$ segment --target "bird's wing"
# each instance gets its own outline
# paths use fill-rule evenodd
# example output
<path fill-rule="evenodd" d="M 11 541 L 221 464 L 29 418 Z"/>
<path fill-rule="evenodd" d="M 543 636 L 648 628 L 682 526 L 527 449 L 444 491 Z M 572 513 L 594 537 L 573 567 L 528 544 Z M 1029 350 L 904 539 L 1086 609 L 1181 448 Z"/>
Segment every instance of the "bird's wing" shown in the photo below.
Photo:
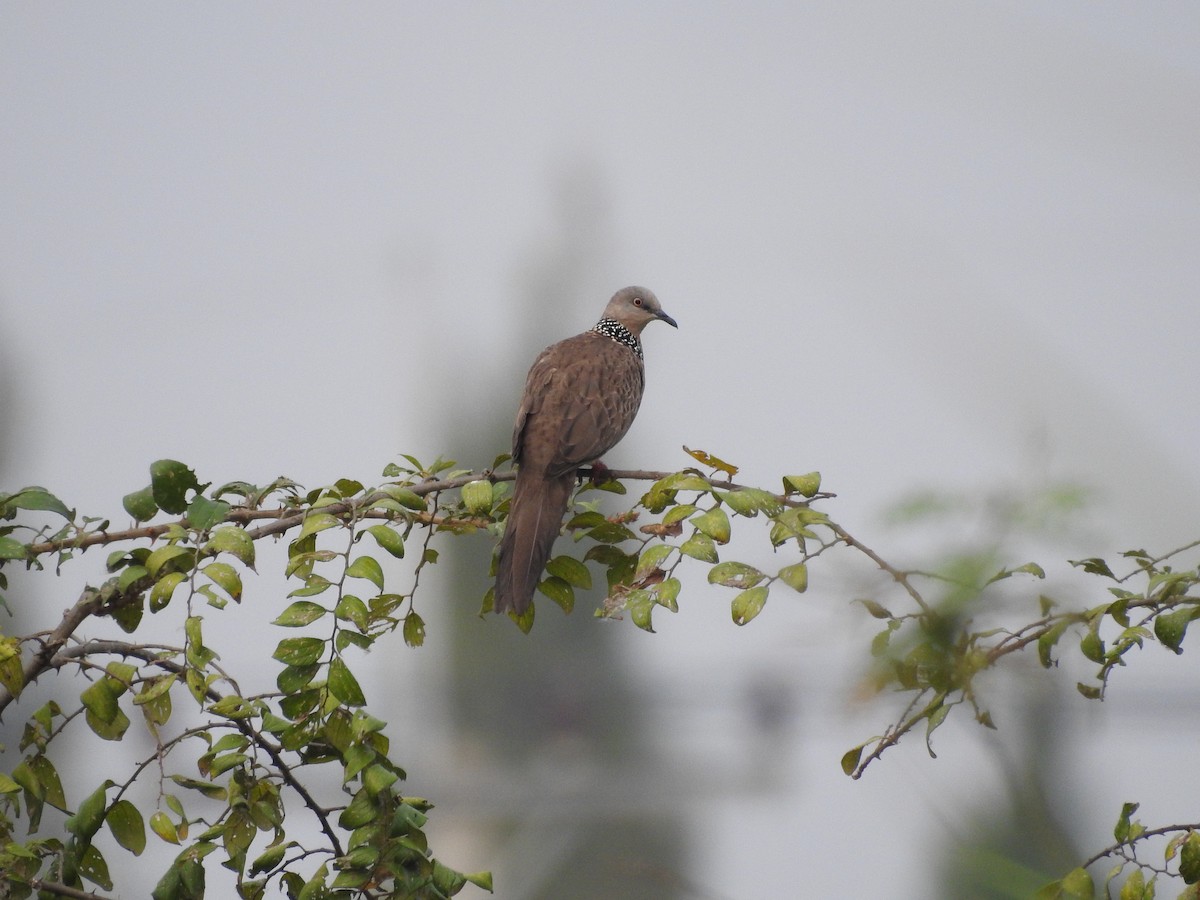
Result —
<path fill-rule="evenodd" d="M 514 429 L 513 456 L 522 466 L 534 466 L 554 477 L 598 459 L 624 436 L 637 413 L 644 385 L 644 372 L 641 361 L 626 347 L 598 334 L 584 333 L 549 347 L 538 357 L 530 371 Z"/>

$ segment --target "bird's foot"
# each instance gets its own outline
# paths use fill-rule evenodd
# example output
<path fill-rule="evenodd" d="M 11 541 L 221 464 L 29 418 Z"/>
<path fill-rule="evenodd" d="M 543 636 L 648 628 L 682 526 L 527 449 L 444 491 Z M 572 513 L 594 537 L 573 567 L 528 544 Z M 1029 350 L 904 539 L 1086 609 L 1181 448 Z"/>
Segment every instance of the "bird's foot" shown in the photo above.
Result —
<path fill-rule="evenodd" d="M 614 480 L 610 468 L 601 461 L 597 460 L 590 465 L 588 477 L 593 485 L 600 485 Z"/>

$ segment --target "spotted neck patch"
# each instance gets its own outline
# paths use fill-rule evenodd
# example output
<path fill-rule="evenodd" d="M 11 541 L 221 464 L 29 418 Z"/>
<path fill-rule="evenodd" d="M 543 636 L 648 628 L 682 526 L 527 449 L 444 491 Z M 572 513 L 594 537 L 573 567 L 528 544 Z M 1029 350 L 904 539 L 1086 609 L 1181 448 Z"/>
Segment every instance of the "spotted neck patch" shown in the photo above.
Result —
<path fill-rule="evenodd" d="M 602 318 L 590 331 L 600 334 L 628 347 L 636 354 L 639 359 L 643 359 L 642 349 L 639 338 L 618 321 L 608 318 Z"/>

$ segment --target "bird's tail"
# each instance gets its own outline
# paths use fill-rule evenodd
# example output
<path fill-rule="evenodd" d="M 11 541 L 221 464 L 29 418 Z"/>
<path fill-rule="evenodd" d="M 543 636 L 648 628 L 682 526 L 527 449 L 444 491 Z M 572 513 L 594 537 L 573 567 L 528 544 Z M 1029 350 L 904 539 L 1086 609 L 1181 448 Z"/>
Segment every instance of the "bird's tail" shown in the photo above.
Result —
<path fill-rule="evenodd" d="M 518 471 L 505 532 L 501 539 L 493 605 L 497 613 L 513 612 L 519 616 L 527 609 L 560 530 L 574 482 L 574 472 L 554 478 L 523 468 Z"/>

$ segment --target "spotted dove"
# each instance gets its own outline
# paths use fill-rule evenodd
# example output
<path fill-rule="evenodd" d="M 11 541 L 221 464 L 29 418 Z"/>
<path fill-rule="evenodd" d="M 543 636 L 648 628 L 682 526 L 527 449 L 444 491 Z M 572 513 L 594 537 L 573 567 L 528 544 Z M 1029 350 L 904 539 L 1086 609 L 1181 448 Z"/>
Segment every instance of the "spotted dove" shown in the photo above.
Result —
<path fill-rule="evenodd" d="M 635 285 L 618 291 L 609 301 L 598 323 L 590 330 L 550 346 L 538 356 L 528 374 L 514 428 L 512 457 L 519 467 L 505 532 L 500 544 L 493 607 L 496 612 L 522 614 L 528 608 L 567 509 L 577 469 L 598 460 L 624 436 L 635 418 L 644 390 L 644 369 L 640 333 L 649 322 L 660 319 L 677 328 L 675 320 L 663 311 L 654 293 Z"/>

